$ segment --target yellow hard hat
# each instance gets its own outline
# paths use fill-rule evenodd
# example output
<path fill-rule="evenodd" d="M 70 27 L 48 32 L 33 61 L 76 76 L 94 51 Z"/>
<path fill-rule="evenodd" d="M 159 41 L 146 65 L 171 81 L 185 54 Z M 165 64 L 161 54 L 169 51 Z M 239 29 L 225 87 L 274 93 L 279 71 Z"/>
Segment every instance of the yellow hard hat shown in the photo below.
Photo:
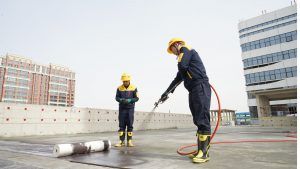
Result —
<path fill-rule="evenodd" d="M 175 42 L 182 42 L 183 44 L 184 45 L 185 45 L 185 41 L 184 41 L 180 38 L 173 38 L 169 41 L 168 46 L 167 50 L 169 52 L 167 53 L 173 54 L 173 53 L 170 48 Z"/>
<path fill-rule="evenodd" d="M 125 73 L 123 73 L 121 77 L 121 80 L 124 81 L 130 81 L 131 80 L 131 76 L 129 74 Z"/>

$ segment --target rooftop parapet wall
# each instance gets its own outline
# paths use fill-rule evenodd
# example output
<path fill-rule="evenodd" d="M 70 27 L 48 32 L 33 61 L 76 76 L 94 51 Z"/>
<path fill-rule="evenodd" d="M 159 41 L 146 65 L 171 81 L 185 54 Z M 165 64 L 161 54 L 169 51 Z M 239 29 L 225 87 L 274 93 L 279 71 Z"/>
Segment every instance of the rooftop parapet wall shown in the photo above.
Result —
<path fill-rule="evenodd" d="M 118 111 L 116 110 L 97 109 L 91 108 L 63 107 L 40 105 L 25 104 L 3 103 L 0 103 L 0 136 L 4 137 L 17 136 L 40 135 L 70 134 L 83 133 L 89 133 L 111 131 L 118 131 Z M 153 113 L 136 111 L 134 121 L 134 130 L 160 129 L 167 128 L 187 128 L 194 127 L 192 116 L 189 114 Z"/>

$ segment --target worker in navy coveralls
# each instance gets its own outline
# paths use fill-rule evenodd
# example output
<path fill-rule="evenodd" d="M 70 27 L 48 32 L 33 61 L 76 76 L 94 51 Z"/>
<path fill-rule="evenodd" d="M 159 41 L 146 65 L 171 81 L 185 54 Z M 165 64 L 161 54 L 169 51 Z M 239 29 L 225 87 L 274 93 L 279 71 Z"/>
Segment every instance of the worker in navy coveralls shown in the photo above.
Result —
<path fill-rule="evenodd" d="M 122 85 L 118 87 L 116 94 L 116 101 L 119 102 L 119 132 L 118 130 L 120 142 L 114 145 L 117 147 L 121 147 L 125 146 L 125 137 L 126 133 L 125 132 L 127 126 L 127 145 L 128 147 L 132 147 L 134 146 L 132 142 L 133 131 L 134 113 L 135 103 L 139 100 L 137 88 L 132 84 L 130 82 L 131 78 L 129 74 L 125 73 L 123 73 L 121 79 L 123 83 Z"/>
<path fill-rule="evenodd" d="M 203 163 L 209 160 L 209 152 L 210 144 L 209 146 L 211 136 L 210 115 L 211 89 L 204 65 L 201 59 L 196 51 L 187 46 L 183 40 L 179 38 L 174 38 L 170 40 L 167 50 L 169 54 L 173 54 L 177 56 L 178 64 L 178 70 L 177 74 L 175 78 L 171 83 L 167 90 L 161 95 L 161 100 L 165 101 L 168 97 L 167 94 L 171 92 L 173 93 L 177 85 L 184 81 L 184 87 L 188 90 L 189 94 L 189 106 L 193 117 L 193 121 L 197 128 L 197 138 L 198 150 L 196 154 L 189 155 L 194 163 Z"/>

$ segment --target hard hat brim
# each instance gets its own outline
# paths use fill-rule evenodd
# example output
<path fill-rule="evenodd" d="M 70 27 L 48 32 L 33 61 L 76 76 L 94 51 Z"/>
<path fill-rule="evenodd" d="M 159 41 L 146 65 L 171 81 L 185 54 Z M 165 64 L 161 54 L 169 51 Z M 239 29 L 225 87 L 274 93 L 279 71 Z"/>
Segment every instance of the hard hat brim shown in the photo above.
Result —
<path fill-rule="evenodd" d="M 175 41 L 174 41 L 170 44 L 169 45 L 167 49 L 167 51 L 169 54 L 173 54 L 172 49 L 171 51 L 171 47 L 174 43 L 178 42 L 182 42 L 183 44 L 184 45 L 185 45 L 185 41 L 181 40 L 177 40 Z"/>
<path fill-rule="evenodd" d="M 173 54 L 173 53 L 170 48 L 171 47 L 168 47 L 167 51 L 169 54 Z"/>

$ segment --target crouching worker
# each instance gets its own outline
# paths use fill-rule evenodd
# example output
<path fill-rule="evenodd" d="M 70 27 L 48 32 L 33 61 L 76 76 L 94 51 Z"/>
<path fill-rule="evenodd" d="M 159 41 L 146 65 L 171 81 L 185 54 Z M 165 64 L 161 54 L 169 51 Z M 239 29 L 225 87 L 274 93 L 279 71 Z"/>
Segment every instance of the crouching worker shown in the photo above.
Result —
<path fill-rule="evenodd" d="M 119 103 L 119 132 L 118 130 L 120 142 L 116 144 L 115 143 L 115 147 L 121 147 L 125 146 L 125 137 L 126 133 L 125 132 L 127 126 L 127 145 L 128 147 L 132 147 L 134 146 L 132 142 L 133 131 L 134 111 L 135 103 L 139 100 L 138 96 L 138 92 L 136 87 L 130 83 L 131 78 L 129 74 L 125 73 L 123 73 L 121 79 L 123 83 L 120 87 L 118 87 L 116 94 L 116 99 Z"/>

